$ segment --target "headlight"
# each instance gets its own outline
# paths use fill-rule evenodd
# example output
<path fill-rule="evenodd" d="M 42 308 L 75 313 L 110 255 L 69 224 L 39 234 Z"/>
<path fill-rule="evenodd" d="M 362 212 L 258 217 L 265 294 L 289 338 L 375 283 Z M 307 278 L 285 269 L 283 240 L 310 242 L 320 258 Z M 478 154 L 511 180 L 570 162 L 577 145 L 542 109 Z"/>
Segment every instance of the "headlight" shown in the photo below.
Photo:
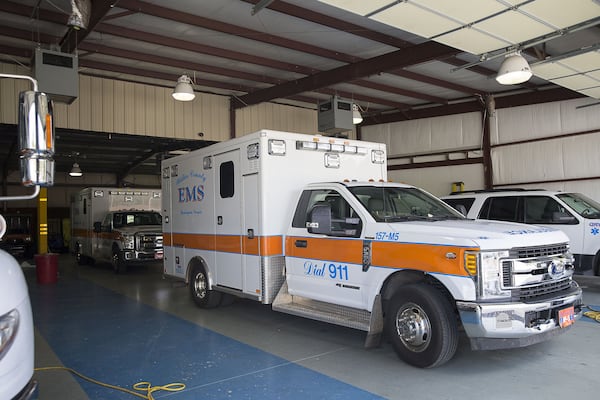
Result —
<path fill-rule="evenodd" d="M 126 249 L 134 249 L 135 245 L 135 236 L 133 235 L 123 235 L 123 248 Z"/>
<path fill-rule="evenodd" d="M 479 252 L 467 252 L 465 255 L 465 269 L 474 279 L 477 283 L 477 291 L 479 299 L 484 300 L 506 299 L 511 296 L 511 291 L 502 289 L 502 259 L 509 256 L 509 251 L 497 251 L 495 252 L 485 251 Z"/>
<path fill-rule="evenodd" d="M 19 314 L 16 309 L 0 317 L 0 359 L 2 359 L 9 349 L 15 337 L 18 330 L 19 324 Z"/>

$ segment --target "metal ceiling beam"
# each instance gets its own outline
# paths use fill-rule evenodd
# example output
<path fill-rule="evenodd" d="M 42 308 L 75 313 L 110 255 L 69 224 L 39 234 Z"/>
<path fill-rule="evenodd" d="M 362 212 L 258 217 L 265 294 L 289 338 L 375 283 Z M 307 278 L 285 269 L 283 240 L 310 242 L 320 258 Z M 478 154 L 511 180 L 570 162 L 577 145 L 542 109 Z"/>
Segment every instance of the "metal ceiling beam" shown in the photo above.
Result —
<path fill-rule="evenodd" d="M 398 68 L 454 55 L 461 51 L 435 42 L 426 42 L 424 43 L 358 62 L 319 73 L 245 95 L 240 98 L 242 104 L 251 105 L 290 95 L 296 93 L 318 89 L 339 83 L 351 81 L 355 79 L 379 73 L 394 68 Z"/>
<path fill-rule="evenodd" d="M 304 75 L 311 75 L 323 71 L 313 68 L 279 61 L 237 52 L 230 51 L 218 48 L 166 37 L 150 33 L 135 30 L 109 24 L 102 24 L 96 28 L 97 32 L 104 33 L 160 45 L 217 56 L 243 62 L 265 66 L 275 69 L 283 70 Z M 356 85 L 394 93 L 408 97 L 415 98 L 442 104 L 445 104 L 445 99 L 399 88 L 387 85 L 386 86 L 365 80 L 356 80 L 351 83 Z M 389 105 L 389 102 L 375 102 L 376 104 Z"/>
<path fill-rule="evenodd" d="M 336 18 L 282 1 L 278 1 L 265 7 L 269 9 L 291 16 L 325 26 L 354 35 L 359 36 L 381 43 L 398 48 L 410 47 L 414 44 L 390 35 L 378 32 L 353 23 Z M 253 4 L 257 4 L 260 0 L 241 0 L 247 3 Z"/>
<path fill-rule="evenodd" d="M 272 10 L 291 16 L 338 30 L 401 49 L 412 46 L 414 44 L 404 40 L 369 29 L 362 26 L 301 7 L 282 1 L 278 1 L 266 7 Z M 475 89 L 445 81 L 438 80 L 417 74 L 412 74 L 411 79 L 440 87 L 444 87 L 450 89 L 469 94 L 484 94 Z M 392 74 L 407 77 L 409 77 L 401 71 L 387 71 Z M 241 0 L 251 4 L 256 4 L 259 0 Z M 474 69 L 473 72 L 482 73 L 482 70 Z M 486 76 L 490 74 L 484 73 Z M 445 59 L 444 62 L 449 62 Z"/>
<path fill-rule="evenodd" d="M 478 111 L 482 111 L 484 107 L 480 100 L 475 100 L 441 106 L 407 110 L 386 114 L 375 115 L 364 119 L 361 126 L 365 126 L 419 119 L 472 112 Z M 578 98 L 585 97 L 584 95 L 561 87 L 550 89 L 502 96 L 500 95 L 495 96 L 496 109 L 515 107 L 527 105 L 568 100 Z"/>
<path fill-rule="evenodd" d="M 98 53 L 126 59 L 131 59 L 161 65 L 172 67 L 176 67 L 188 72 L 192 71 L 197 72 L 201 72 L 252 81 L 273 84 L 279 84 L 285 82 L 280 79 L 270 77 L 263 74 L 260 75 L 231 69 L 186 61 L 135 51 L 110 47 L 93 42 L 89 43 L 81 43 L 80 50 L 86 51 L 92 53 Z"/>
<path fill-rule="evenodd" d="M 103 23 L 97 27 L 96 32 L 100 33 L 113 35 L 131 39 L 189 51 L 201 54 L 204 54 L 271 68 L 295 72 L 306 75 L 312 74 L 319 71 L 312 68 L 299 66 L 299 65 L 249 54 L 206 45 L 194 42 L 177 39 L 115 25 Z"/>
<path fill-rule="evenodd" d="M 217 56 L 260 65 L 306 75 L 312 75 L 322 71 L 312 68 L 232 51 L 154 34 L 114 25 L 103 23 L 96 26 L 95 32 L 110 34 L 130 39 L 139 40 L 174 48 L 180 48 L 185 50 Z M 441 104 L 445 104 L 446 100 L 439 97 L 391 86 L 363 80 L 354 80 L 352 84 L 394 94 Z M 32 9 L 27 7 L 15 5 L 9 1 L 7 11 L 24 15 L 30 14 Z M 63 15 L 52 12 L 44 11 L 39 18 L 47 18 L 52 22 L 62 22 L 66 19 Z M 123 50 L 116 56 L 150 62 L 147 56 L 134 56 L 135 52 L 127 52 Z M 401 104 L 406 108 L 405 103 L 391 102 L 386 100 L 374 101 L 377 96 L 369 96 L 368 102 L 389 106 L 393 103 Z M 92 46 L 96 45 L 84 42 L 80 44 L 80 50 L 98 52 Z M 237 77 L 245 73 L 240 72 L 235 76 L 235 70 L 223 71 L 223 75 Z M 282 81 L 266 81 L 263 76 L 254 81 L 277 84 Z M 117 49 L 108 51 L 109 47 L 104 47 L 108 54 L 116 55 Z M 172 65 L 186 65 L 182 62 L 170 59 Z M 350 95 L 357 100 L 361 100 L 361 95 Z M 212 71 L 217 74 L 222 74 L 213 66 Z M 156 64 L 170 65 L 161 61 Z M 41 42 L 53 43 L 48 39 Z M 250 79 L 247 74 L 243 79 Z M 6 35 L 11 36 L 7 29 Z M 346 59 L 351 56 L 345 57 L 341 59 Z M 126 53 L 131 53 L 130 57 Z"/>
<path fill-rule="evenodd" d="M 309 44 L 285 38 L 227 23 L 180 11 L 137 0 L 121 0 L 117 3 L 117 7 L 134 11 L 161 18 L 173 20 L 182 23 L 232 35 L 252 40 L 270 44 L 311 54 L 348 63 L 357 61 L 356 57 L 341 54 L 341 53 Z"/>
<path fill-rule="evenodd" d="M 132 10 L 136 10 L 143 13 L 184 23 L 229 34 L 243 37 L 247 39 L 268 43 L 294 50 L 311 54 L 347 63 L 353 63 L 365 60 L 364 59 L 347 54 L 338 51 L 334 51 L 281 37 L 276 36 L 230 24 L 186 13 L 136 0 L 119 0 L 118 7 Z M 409 97 L 438 103 L 445 104 L 445 100 L 438 97 L 425 94 L 414 91 L 406 90 L 395 88 L 394 93 Z M 365 82 L 357 82 L 357 84 L 367 87 Z"/>

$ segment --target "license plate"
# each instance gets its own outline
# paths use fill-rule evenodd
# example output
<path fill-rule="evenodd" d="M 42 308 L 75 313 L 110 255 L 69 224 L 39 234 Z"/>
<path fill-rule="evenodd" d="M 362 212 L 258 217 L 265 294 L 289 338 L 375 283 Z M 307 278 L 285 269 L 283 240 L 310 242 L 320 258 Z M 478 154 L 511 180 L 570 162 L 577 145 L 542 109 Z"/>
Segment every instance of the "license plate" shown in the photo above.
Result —
<path fill-rule="evenodd" d="M 559 310 L 558 314 L 559 324 L 561 328 L 563 328 L 569 326 L 575 322 L 575 320 L 574 307 L 573 306 Z"/>
<path fill-rule="evenodd" d="M 163 259 L 163 253 L 155 253 L 155 259 Z"/>

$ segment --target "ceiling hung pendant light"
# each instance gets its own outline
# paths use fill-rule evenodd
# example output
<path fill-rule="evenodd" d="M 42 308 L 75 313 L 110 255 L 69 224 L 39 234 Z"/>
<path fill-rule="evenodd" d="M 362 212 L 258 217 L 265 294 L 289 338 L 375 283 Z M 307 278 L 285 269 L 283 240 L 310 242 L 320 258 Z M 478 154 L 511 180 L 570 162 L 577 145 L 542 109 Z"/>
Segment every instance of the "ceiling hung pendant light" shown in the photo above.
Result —
<path fill-rule="evenodd" d="M 502 63 L 496 77 L 497 82 L 503 85 L 510 85 L 519 84 L 528 81 L 532 75 L 531 69 L 526 59 L 517 52 L 507 55 L 505 59 Z"/>
<path fill-rule="evenodd" d="M 356 103 L 353 103 L 352 106 L 352 116 L 353 124 L 355 125 L 360 124 L 363 120 L 359 107 Z"/>
<path fill-rule="evenodd" d="M 175 100 L 182 101 L 192 101 L 195 97 L 194 90 L 192 84 L 192 80 L 188 75 L 183 75 L 178 78 L 177 83 L 173 92 L 172 95 Z"/>
<path fill-rule="evenodd" d="M 81 168 L 80 168 L 78 163 L 75 162 L 69 174 L 72 177 L 81 177 L 83 174 Z"/>

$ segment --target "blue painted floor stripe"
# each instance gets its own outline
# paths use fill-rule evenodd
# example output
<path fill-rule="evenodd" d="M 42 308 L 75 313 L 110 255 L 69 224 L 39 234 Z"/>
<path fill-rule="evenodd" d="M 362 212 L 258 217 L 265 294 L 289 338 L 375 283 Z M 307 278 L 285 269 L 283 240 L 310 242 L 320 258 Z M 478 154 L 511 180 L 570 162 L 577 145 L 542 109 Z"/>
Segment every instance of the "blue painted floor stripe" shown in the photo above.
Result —
<path fill-rule="evenodd" d="M 35 325 L 65 366 L 100 381 L 128 388 L 138 381 L 149 381 L 154 385 L 163 385 L 174 382 L 182 382 L 187 386 L 184 391 L 175 393 L 157 392 L 154 398 L 185 399 L 380 399 L 378 396 L 250 346 L 143 304 L 84 280 L 62 279 L 55 285 L 29 285 Z M 130 395 L 81 381 L 82 387 L 91 399 L 132 399 Z"/>

